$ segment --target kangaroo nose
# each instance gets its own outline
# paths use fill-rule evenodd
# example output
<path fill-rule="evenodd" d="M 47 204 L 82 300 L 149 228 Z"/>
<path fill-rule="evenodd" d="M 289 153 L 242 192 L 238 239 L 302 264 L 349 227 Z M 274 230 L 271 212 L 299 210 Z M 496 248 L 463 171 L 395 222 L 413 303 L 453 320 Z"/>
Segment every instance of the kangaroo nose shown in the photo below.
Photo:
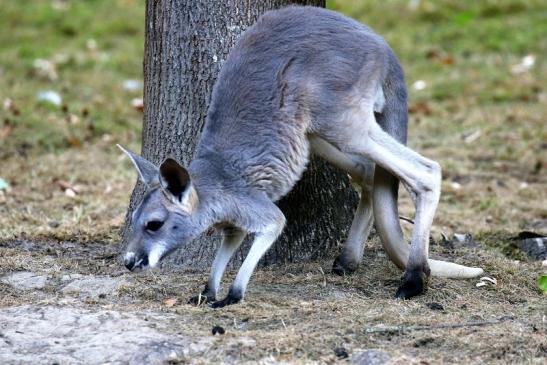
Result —
<path fill-rule="evenodd" d="M 127 252 L 124 258 L 124 263 L 125 267 L 129 270 L 131 270 L 133 269 L 135 265 L 136 255 L 132 252 Z"/>

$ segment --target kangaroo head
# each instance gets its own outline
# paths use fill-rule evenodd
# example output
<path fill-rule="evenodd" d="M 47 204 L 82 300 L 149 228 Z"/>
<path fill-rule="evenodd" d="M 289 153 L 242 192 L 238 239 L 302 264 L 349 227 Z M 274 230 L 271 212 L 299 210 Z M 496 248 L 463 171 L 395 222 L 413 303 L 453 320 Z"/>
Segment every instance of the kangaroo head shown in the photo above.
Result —
<path fill-rule="evenodd" d="M 160 260 L 176 249 L 198 236 L 206 227 L 202 227 L 196 213 L 198 209 L 199 201 L 198 196 L 187 170 L 173 159 L 169 158 L 164 161 L 159 168 L 149 161 L 119 146 L 131 159 L 139 174 L 140 179 L 147 187 L 146 193 L 141 203 L 133 212 L 131 229 L 124 259 L 125 266 L 132 271 L 156 266 Z"/>

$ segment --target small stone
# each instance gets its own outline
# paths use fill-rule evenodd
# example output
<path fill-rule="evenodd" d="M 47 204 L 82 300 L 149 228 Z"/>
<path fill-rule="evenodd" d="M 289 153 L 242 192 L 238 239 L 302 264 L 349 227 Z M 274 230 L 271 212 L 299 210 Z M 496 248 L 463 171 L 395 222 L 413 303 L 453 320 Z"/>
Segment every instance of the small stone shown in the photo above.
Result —
<path fill-rule="evenodd" d="M 122 86 L 123 84 L 123 88 L 127 91 L 136 91 L 140 90 L 141 86 L 141 82 L 138 80 L 128 79 L 130 80 L 124 80 Z"/>
<path fill-rule="evenodd" d="M 74 294 L 94 297 L 98 297 L 102 294 L 106 295 L 111 294 L 115 294 L 122 285 L 126 283 L 124 278 L 98 277 L 90 275 L 81 277 L 69 283 L 61 289 L 61 292 L 68 294 Z"/>
<path fill-rule="evenodd" d="M 213 326 L 212 330 L 212 334 L 214 335 L 218 334 L 220 335 L 224 335 L 225 333 L 225 329 L 223 327 L 216 325 L 217 326 Z"/>
<path fill-rule="evenodd" d="M 62 98 L 60 94 L 54 91 L 50 90 L 45 90 L 47 91 L 40 91 L 36 96 L 37 100 L 44 103 L 53 105 L 58 107 L 61 106 L 62 102 Z"/>
<path fill-rule="evenodd" d="M 416 80 L 418 81 L 414 82 L 412 86 L 414 90 L 420 91 L 426 88 L 427 86 L 426 82 L 422 80 Z"/>
<path fill-rule="evenodd" d="M 386 364 L 390 360 L 391 356 L 387 352 L 380 350 L 374 349 L 370 349 L 372 350 L 367 350 L 359 352 L 354 353 L 351 358 L 351 363 L 358 365 L 381 365 Z"/>
<path fill-rule="evenodd" d="M 547 237 L 537 237 L 535 238 L 529 238 L 521 240 L 518 245 L 521 250 L 525 252 L 531 257 L 536 260 L 543 260 L 547 259 Z"/>
<path fill-rule="evenodd" d="M 476 247 L 477 245 L 473 237 L 470 233 L 454 233 L 453 237 L 450 242 L 453 247 L 455 248 L 472 247 Z"/>
<path fill-rule="evenodd" d="M 60 225 L 60 223 L 56 221 L 52 221 L 48 222 L 49 227 L 54 228 L 58 228 Z"/>
<path fill-rule="evenodd" d="M 444 307 L 439 303 L 433 302 L 431 302 L 426 304 L 426 306 L 432 310 L 444 311 Z"/>
<path fill-rule="evenodd" d="M 344 347 L 336 347 L 334 350 L 335 355 L 340 359 L 345 359 L 349 357 L 349 355 L 347 351 Z"/>
<path fill-rule="evenodd" d="M 9 285 L 18 290 L 24 290 L 41 289 L 45 287 L 47 280 L 47 276 L 37 274 L 32 272 L 24 271 L 12 273 L 4 276 L 0 279 L 1 282 Z"/>

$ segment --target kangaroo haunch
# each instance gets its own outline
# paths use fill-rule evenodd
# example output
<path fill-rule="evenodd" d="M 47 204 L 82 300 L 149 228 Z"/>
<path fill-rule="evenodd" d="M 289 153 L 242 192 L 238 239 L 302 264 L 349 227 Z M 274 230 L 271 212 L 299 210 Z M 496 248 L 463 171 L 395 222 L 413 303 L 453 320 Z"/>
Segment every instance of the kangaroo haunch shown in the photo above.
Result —
<path fill-rule="evenodd" d="M 343 250 L 332 267 L 335 273 L 354 272 L 362 259 L 365 241 L 370 231 L 374 217 L 381 240 L 390 258 L 406 274 L 395 296 L 406 299 L 422 293 L 429 275 L 464 278 L 480 275 L 483 269 L 428 259 L 429 232 L 440 195 L 441 170 L 439 164 L 422 156 L 405 146 L 407 134 L 407 96 L 403 72 L 393 52 L 383 39 L 369 28 L 336 12 L 312 7 L 289 7 L 264 14 L 255 25 L 244 32 L 224 63 L 215 85 L 203 132 L 193 160 L 186 169 L 172 159 L 167 159 L 158 167 L 139 156 L 124 150 L 132 160 L 148 190 L 142 202 L 132 215 L 133 224 L 125 257 L 126 268 L 133 270 L 156 266 L 161 259 L 213 226 L 222 227 L 224 238 L 215 258 L 203 295 L 215 308 L 239 302 L 244 296 L 250 277 L 258 262 L 283 230 L 285 218 L 275 203 L 292 189 L 306 168 L 310 153 L 316 153 L 349 174 L 362 191 L 358 207 Z M 220 282 L 228 262 L 247 234 L 254 233 L 254 241 L 225 299 L 216 302 Z M 405 241 L 398 219 L 397 194 L 400 179 L 415 197 L 416 215 L 410 246 Z"/>

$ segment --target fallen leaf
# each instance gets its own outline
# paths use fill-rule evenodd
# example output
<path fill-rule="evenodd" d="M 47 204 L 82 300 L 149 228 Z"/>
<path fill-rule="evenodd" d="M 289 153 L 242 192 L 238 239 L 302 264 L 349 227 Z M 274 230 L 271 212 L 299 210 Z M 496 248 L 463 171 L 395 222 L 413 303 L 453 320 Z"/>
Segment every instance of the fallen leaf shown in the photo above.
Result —
<path fill-rule="evenodd" d="M 440 57 L 439 52 L 433 49 L 426 52 L 426 58 L 429 59 L 438 59 Z"/>
<path fill-rule="evenodd" d="M 77 195 L 75 191 L 72 189 L 67 189 L 64 191 L 66 196 L 73 198 Z"/>
<path fill-rule="evenodd" d="M 78 148 L 82 146 L 82 142 L 79 138 L 73 137 L 69 137 L 71 138 L 67 138 L 67 140 L 68 144 L 72 147 L 74 147 Z"/>
<path fill-rule="evenodd" d="M 138 80 L 128 79 L 130 80 L 124 80 L 122 85 L 124 89 L 124 90 L 129 91 L 131 92 L 140 90 L 141 86 L 141 82 Z"/>
<path fill-rule="evenodd" d="M 482 134 L 481 130 L 477 130 L 467 135 L 464 135 L 463 139 L 465 143 L 469 144 L 472 143 L 478 139 L 479 139 Z"/>
<path fill-rule="evenodd" d="M 8 98 L 6 98 L 5 100 L 4 98 L 3 106 L 5 110 L 10 112 L 14 115 L 16 116 L 20 115 L 20 111 L 15 105 L 12 99 Z"/>
<path fill-rule="evenodd" d="M 171 298 L 164 300 L 163 303 L 166 307 L 173 307 L 178 301 L 178 299 L 176 298 Z"/>
<path fill-rule="evenodd" d="M 426 115 L 430 115 L 432 112 L 427 102 L 418 102 L 411 104 L 408 108 L 408 112 L 412 114 L 416 113 L 420 113 Z"/>
<path fill-rule="evenodd" d="M 1 178 L 0 179 L 0 191 L 4 190 L 8 190 L 10 186 L 9 185 L 7 181 Z"/>
<path fill-rule="evenodd" d="M 47 78 L 52 81 L 58 80 L 58 76 L 55 63 L 52 62 L 46 59 L 35 59 L 33 63 L 34 68 L 40 76 Z"/>
<path fill-rule="evenodd" d="M 480 287 L 492 285 L 495 286 L 497 285 L 497 281 L 495 278 L 489 277 L 481 277 L 478 283 L 476 283 L 476 287 Z"/>
<path fill-rule="evenodd" d="M 448 55 L 445 56 L 439 59 L 440 63 L 446 65 L 451 65 L 455 63 L 455 61 L 453 57 Z"/>
<path fill-rule="evenodd" d="M 4 125 L 1 129 L 0 127 L 0 139 L 4 139 L 8 137 L 11 133 L 13 129 L 13 126 L 9 120 L 4 121 Z"/>
<path fill-rule="evenodd" d="M 139 98 L 134 98 L 133 100 L 132 98 L 131 104 L 135 109 L 142 112 L 144 109 L 143 99 Z"/>
<path fill-rule="evenodd" d="M 80 122 L 80 118 L 76 115 L 74 114 L 70 114 L 66 117 L 66 121 L 70 124 L 78 124 Z"/>
<path fill-rule="evenodd" d="M 521 59 L 521 62 L 511 67 L 511 73 L 516 74 L 520 74 L 524 73 L 528 71 L 533 67 L 535 63 L 536 57 L 534 54 L 528 54 Z"/>
<path fill-rule="evenodd" d="M 57 184 L 61 189 L 63 191 L 66 193 L 66 191 L 72 191 L 74 194 L 75 195 L 81 192 L 81 187 L 77 185 L 73 185 L 68 182 L 64 180 L 56 180 Z M 73 193 L 67 193 L 67 195 L 71 195 Z"/>
<path fill-rule="evenodd" d="M 91 38 L 86 41 L 86 48 L 91 51 L 93 51 L 97 49 L 97 44 L 96 40 L 95 40 Z"/>
<path fill-rule="evenodd" d="M 36 97 L 39 102 L 42 102 L 54 105 L 55 106 L 60 106 L 62 103 L 62 99 L 59 93 L 56 92 L 51 90 L 48 90 L 44 91 L 39 91 Z"/>
<path fill-rule="evenodd" d="M 3 102 L 3 107 L 6 111 L 10 111 L 13 106 L 13 102 L 12 99 L 8 98 L 5 98 Z"/>
<path fill-rule="evenodd" d="M 414 82 L 412 86 L 413 88 L 414 89 L 418 91 L 425 89 L 427 86 L 426 82 L 422 80 L 416 80 L 418 81 Z"/>

